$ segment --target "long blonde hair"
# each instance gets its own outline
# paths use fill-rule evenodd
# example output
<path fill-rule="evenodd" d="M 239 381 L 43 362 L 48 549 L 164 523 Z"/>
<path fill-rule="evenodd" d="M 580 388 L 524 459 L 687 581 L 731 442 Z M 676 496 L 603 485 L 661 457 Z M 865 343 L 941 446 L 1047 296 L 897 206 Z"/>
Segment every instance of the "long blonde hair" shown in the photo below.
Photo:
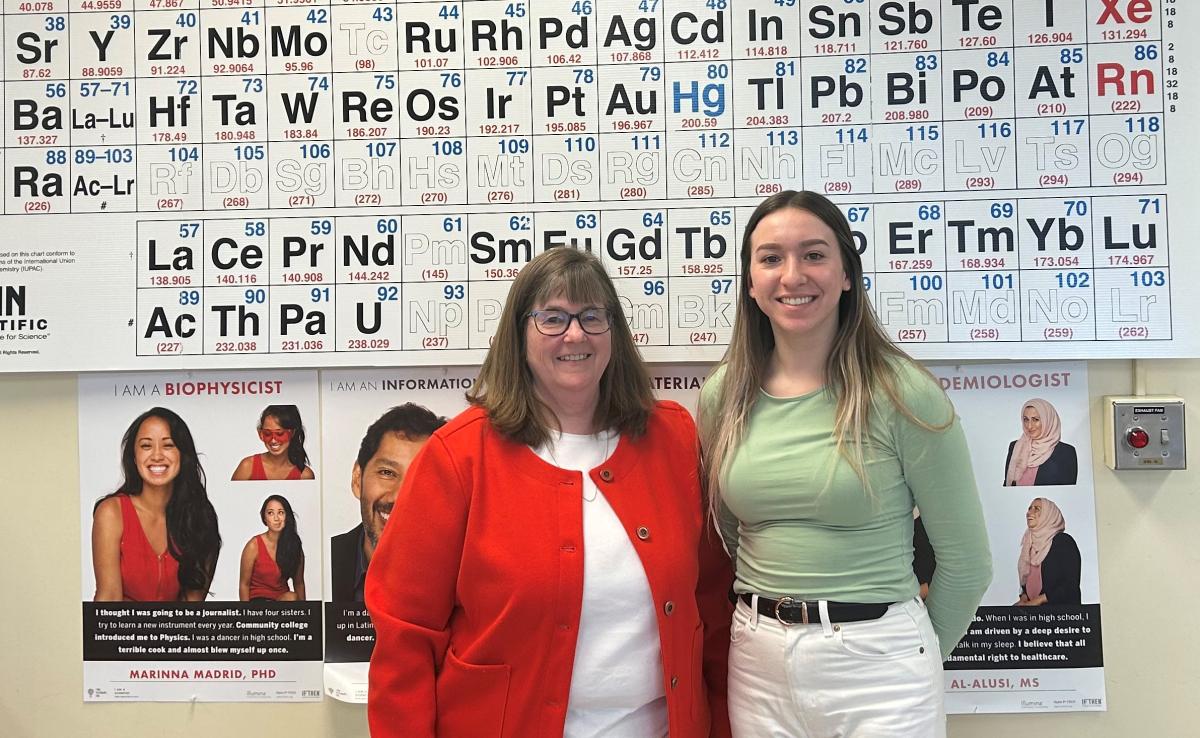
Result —
<path fill-rule="evenodd" d="M 749 417 L 759 394 L 767 364 L 776 344 L 770 322 L 750 294 L 751 235 L 765 216 L 788 207 L 812 213 L 833 231 L 850 289 L 842 293 L 838 305 L 838 326 L 825 368 L 826 389 L 836 397 L 835 434 L 837 451 L 850 464 L 870 494 L 864 449 L 879 391 L 910 420 L 927 430 L 944 430 L 952 424 L 954 415 L 942 425 L 932 425 L 915 416 L 900 397 L 899 372 L 901 362 L 915 362 L 887 338 L 871 309 L 863 280 L 862 262 L 848 222 L 841 210 L 823 195 L 807 191 L 785 191 L 768 197 L 756 209 L 745 226 L 740 253 L 741 281 L 731 339 L 720 366 L 726 368 L 715 399 L 701 406 L 699 430 L 702 447 L 702 474 L 707 486 L 710 511 L 715 517 L 722 499 L 722 481 L 733 453 L 746 435 Z"/>

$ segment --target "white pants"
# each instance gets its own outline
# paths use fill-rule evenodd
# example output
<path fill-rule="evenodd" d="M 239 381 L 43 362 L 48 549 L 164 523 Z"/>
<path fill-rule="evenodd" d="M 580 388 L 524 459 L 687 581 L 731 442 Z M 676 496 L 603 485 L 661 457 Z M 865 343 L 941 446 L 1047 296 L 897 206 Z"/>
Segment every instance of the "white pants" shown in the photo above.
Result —
<path fill-rule="evenodd" d="M 833 624 L 785 625 L 772 618 L 759 615 L 740 599 L 732 619 L 728 680 L 728 701 L 733 738 L 946 738 L 942 667 L 938 642 L 923 603 L 917 598 L 892 605 L 878 620 Z"/>

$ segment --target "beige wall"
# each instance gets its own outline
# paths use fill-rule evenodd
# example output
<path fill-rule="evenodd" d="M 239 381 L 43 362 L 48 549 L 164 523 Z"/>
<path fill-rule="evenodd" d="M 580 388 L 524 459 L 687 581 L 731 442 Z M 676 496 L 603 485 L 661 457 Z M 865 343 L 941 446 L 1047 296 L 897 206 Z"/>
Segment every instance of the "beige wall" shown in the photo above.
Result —
<path fill-rule="evenodd" d="M 76 392 L 74 374 L 44 377 L 0 375 L 0 491 L 5 501 L 0 524 L 0 692 L 0 734 L 8 738 L 157 738 L 161 736 L 270 736 L 358 738 L 367 735 L 363 708 L 332 702 L 297 705 L 82 704 L 81 697 L 81 639 Z M 1194 439 L 1200 435 L 1200 361 L 1146 361 L 1148 393 L 1179 394 L 1189 402 L 1191 472 L 1114 473 L 1103 466 L 1099 404 L 1103 394 L 1126 394 L 1132 390 L 1133 372 L 1129 361 L 1090 362 L 1093 421 L 1093 454 L 1101 563 L 1102 613 L 1109 712 L 1100 714 L 952 717 L 949 725 L 952 738 L 1055 736 L 1174 738 L 1200 734 L 1195 717 L 1200 696 L 1200 640 L 1192 629 L 1192 615 L 1200 611 L 1200 456 Z"/>

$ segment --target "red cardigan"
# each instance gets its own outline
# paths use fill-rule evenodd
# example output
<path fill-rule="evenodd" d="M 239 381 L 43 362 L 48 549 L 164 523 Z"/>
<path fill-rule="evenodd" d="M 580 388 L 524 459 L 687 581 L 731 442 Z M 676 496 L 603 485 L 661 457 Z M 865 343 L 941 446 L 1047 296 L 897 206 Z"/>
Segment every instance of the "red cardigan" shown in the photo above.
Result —
<path fill-rule="evenodd" d="M 470 408 L 435 433 L 409 469 L 366 578 L 366 601 L 377 630 L 370 671 L 368 714 L 372 738 L 562 738 L 583 596 L 582 475 L 547 465 L 527 447 L 497 434 L 480 408 Z M 731 565 L 704 516 L 698 480 L 696 429 L 687 411 L 674 402 L 659 402 L 641 439 L 622 438 L 609 461 L 589 473 L 624 525 L 645 570 L 656 609 L 671 738 L 729 737 L 725 692 L 730 608 L 727 596 L 732 579 Z"/>

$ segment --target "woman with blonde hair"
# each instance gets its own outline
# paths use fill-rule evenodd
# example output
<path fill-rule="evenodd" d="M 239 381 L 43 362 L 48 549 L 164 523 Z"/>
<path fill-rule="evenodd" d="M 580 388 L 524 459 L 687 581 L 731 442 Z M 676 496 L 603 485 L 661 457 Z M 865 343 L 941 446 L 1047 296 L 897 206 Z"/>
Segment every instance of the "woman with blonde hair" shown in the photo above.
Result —
<path fill-rule="evenodd" d="M 735 565 L 737 605 L 731 635 L 728 697 L 733 736 L 944 736 L 941 663 L 965 632 L 992 574 L 985 529 L 965 439 L 952 407 L 936 380 L 889 341 L 870 310 L 859 256 L 846 218 L 832 202 L 816 193 L 789 191 L 769 197 L 747 222 L 741 250 L 741 285 L 732 337 L 725 358 L 702 390 L 700 429 L 710 504 Z M 917 503 L 938 563 L 925 602 L 913 572 L 913 507 Z"/>
<path fill-rule="evenodd" d="M 597 258 L 570 248 L 553 248 L 532 259 L 515 278 L 477 382 L 467 396 L 473 406 L 434 432 L 408 470 L 366 577 L 366 602 L 377 629 L 369 680 L 368 717 L 373 738 L 559 737 L 705 738 L 727 736 L 724 667 L 728 646 L 730 571 L 719 543 L 704 522 L 694 423 L 677 403 L 656 400 L 614 287 Z"/>

